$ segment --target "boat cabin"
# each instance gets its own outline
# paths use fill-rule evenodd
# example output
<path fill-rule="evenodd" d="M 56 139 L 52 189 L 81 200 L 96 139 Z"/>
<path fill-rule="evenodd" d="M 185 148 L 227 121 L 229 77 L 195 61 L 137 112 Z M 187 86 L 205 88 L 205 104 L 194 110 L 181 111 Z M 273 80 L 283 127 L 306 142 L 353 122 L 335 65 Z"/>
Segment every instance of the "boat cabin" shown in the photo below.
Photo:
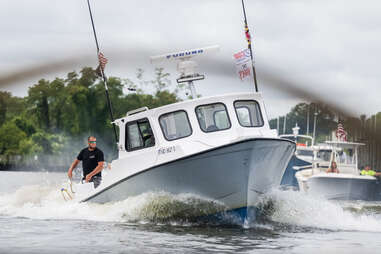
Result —
<path fill-rule="evenodd" d="M 350 142 L 334 141 L 326 141 L 326 145 L 320 145 L 315 147 L 315 155 L 314 160 L 318 168 L 328 169 L 334 160 L 340 173 L 359 175 L 358 162 L 358 147 L 365 144 L 359 143 Z"/>
<path fill-rule="evenodd" d="M 314 151 L 313 147 L 314 141 L 313 137 L 307 135 L 303 135 L 299 134 L 299 129 L 300 129 L 296 123 L 296 127 L 292 128 L 293 132 L 293 134 L 283 134 L 278 137 L 288 139 L 295 142 L 296 144 L 296 149 L 295 154 L 298 158 L 303 160 L 306 161 L 312 162 L 312 161 L 314 157 Z"/>
<path fill-rule="evenodd" d="M 272 137 L 277 139 L 276 130 L 270 129 L 263 101 L 260 93 L 239 93 L 227 95 L 208 97 L 184 101 L 152 109 L 145 107 L 127 112 L 125 117 L 113 121 L 119 128 L 119 158 L 126 158 L 133 157 L 156 163 L 164 162 L 173 158 L 190 154 L 248 138 Z"/>

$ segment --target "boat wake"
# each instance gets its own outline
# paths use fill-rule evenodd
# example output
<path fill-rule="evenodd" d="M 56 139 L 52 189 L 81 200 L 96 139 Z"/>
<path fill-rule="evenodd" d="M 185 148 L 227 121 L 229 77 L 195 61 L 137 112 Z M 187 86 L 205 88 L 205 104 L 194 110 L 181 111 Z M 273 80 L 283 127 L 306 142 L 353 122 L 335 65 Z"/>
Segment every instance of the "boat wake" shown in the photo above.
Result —
<path fill-rule="evenodd" d="M 298 192 L 289 190 L 273 190 L 272 192 L 263 197 L 259 205 L 261 215 L 267 220 L 273 222 L 291 226 L 295 226 L 307 228 L 312 228 L 333 230 L 356 231 L 381 232 L 381 203 L 373 203 L 360 201 L 356 202 L 342 202 L 332 201 Z"/>
<path fill-rule="evenodd" d="M 286 229 L 292 227 L 334 230 L 363 231 L 381 232 L 381 203 L 357 202 L 338 202 L 321 199 L 293 191 L 274 190 L 263 196 L 258 206 L 257 221 L 248 225 L 243 223 L 240 219 L 227 212 L 226 207 L 221 203 L 190 194 L 183 194 L 175 195 L 163 192 L 149 192 L 118 202 L 102 204 L 90 203 L 80 203 L 76 200 L 65 201 L 61 195 L 59 185 L 29 185 L 18 188 L 14 193 L 0 193 L 0 216 L 21 217 L 34 219 L 83 220 L 136 223 L 146 223 L 178 225 L 198 225 L 202 224 L 215 225 L 238 225 L 247 228 L 256 228 L 262 225 L 275 229 L 280 225 Z M 210 216 L 217 213 L 219 216 Z"/>
<path fill-rule="evenodd" d="M 174 195 L 163 192 L 149 192 L 118 202 L 102 204 L 90 203 L 80 203 L 76 200 L 65 201 L 58 186 L 27 185 L 17 189 L 14 193 L 8 194 L 0 194 L 0 215 L 4 216 L 21 217 L 36 219 L 60 219 L 83 220 L 126 222 L 153 223 L 193 223 L 198 222 L 198 218 L 203 218 L 204 222 L 208 220 L 210 214 L 224 214 L 226 210 L 225 206 L 218 202 L 200 197 L 192 194 L 184 194 Z"/>

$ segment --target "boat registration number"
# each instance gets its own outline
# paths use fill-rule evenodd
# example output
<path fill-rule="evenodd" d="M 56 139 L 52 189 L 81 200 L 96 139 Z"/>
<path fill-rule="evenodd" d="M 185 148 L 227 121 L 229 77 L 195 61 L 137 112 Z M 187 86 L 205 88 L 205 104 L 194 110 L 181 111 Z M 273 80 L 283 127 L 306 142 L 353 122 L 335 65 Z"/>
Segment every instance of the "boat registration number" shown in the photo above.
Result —
<path fill-rule="evenodd" d="M 171 146 L 169 147 L 164 147 L 159 149 L 158 151 L 158 155 L 163 155 L 169 153 L 175 152 L 176 151 L 176 147 L 175 146 Z"/>

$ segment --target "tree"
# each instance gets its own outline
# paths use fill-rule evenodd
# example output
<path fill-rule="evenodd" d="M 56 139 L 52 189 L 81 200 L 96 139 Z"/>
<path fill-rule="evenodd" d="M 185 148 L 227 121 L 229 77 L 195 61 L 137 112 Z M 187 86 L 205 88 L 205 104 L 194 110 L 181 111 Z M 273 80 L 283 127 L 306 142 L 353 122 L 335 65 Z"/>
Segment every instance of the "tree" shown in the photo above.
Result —
<path fill-rule="evenodd" d="M 8 120 L 12 119 L 12 117 L 16 116 L 22 113 L 22 112 L 25 108 L 24 101 L 22 98 L 15 97 L 10 94 L 12 93 L 0 91 L 0 126 L 6 122 Z"/>
<path fill-rule="evenodd" d="M 56 154 L 67 155 L 72 159 L 73 151 L 83 146 L 83 140 L 90 135 L 95 135 L 99 137 L 100 145 L 107 150 L 116 152 L 116 148 L 105 90 L 103 81 L 96 76 L 92 68 L 85 67 L 79 73 L 70 71 L 64 79 L 57 78 L 52 81 L 42 79 L 28 89 L 28 95 L 24 98 L 13 97 L 9 92 L 0 92 L 0 124 L 2 136 L 0 140 L 0 151 L 11 156 L 21 155 L 25 156 L 42 154 L 50 156 Z M 108 89 L 113 108 L 115 118 L 123 117 L 128 111 L 145 106 L 152 108 L 176 102 L 180 100 L 175 92 L 169 91 L 170 83 L 169 74 L 159 67 L 155 72 L 155 77 L 151 80 L 143 80 L 143 70 L 138 71 L 138 86 L 130 80 L 113 77 L 108 77 Z M 132 88 L 147 85 L 152 85 L 152 93 L 144 93 L 143 89 L 138 89 L 138 93 L 123 93 L 127 85 Z"/>
<path fill-rule="evenodd" d="M 307 134 L 307 116 L 309 113 L 309 135 L 313 136 L 312 135 L 314 122 L 314 113 L 317 112 L 316 121 L 316 136 L 318 141 L 320 140 L 324 141 L 330 134 L 333 130 L 337 128 L 337 123 L 335 120 L 335 115 L 327 106 L 315 103 L 299 103 L 291 109 L 291 110 L 286 116 L 286 127 L 285 134 L 292 134 L 292 129 L 297 123 L 300 128 L 299 133 L 302 134 Z M 270 119 L 270 128 L 277 128 L 277 119 Z M 280 129 L 283 130 L 284 117 L 280 117 Z"/>
<path fill-rule="evenodd" d="M 19 145 L 22 140 L 26 139 L 26 134 L 21 130 L 20 130 L 14 122 L 6 122 L 1 126 L 0 131 L 0 154 L 8 156 L 11 155 L 20 155 L 20 147 Z"/>
<path fill-rule="evenodd" d="M 50 128 L 49 105 L 49 101 L 48 101 L 50 94 L 50 83 L 46 80 L 42 79 L 38 81 L 38 83 L 31 87 L 28 92 L 28 97 L 27 101 L 31 109 L 31 112 L 35 117 L 36 122 L 40 128 L 47 130 Z"/>

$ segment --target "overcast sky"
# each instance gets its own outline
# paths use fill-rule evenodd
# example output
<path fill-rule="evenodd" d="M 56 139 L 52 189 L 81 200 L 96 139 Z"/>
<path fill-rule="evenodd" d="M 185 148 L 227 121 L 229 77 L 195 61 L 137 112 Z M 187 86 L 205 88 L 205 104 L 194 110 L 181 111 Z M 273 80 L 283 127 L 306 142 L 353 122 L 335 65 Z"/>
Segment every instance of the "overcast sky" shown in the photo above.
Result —
<path fill-rule="evenodd" d="M 270 117 L 284 114 L 301 99 L 290 96 L 270 87 L 261 77 L 261 70 L 272 71 L 283 78 L 297 81 L 304 88 L 325 97 L 330 101 L 336 101 L 358 114 L 372 114 L 381 110 L 381 73 L 380 69 L 381 49 L 381 1 L 369 0 L 358 1 L 346 0 L 323 0 L 319 1 L 295 0 L 246 0 L 247 13 L 254 44 L 256 66 L 259 78 L 259 87 L 264 97 Z M 110 61 L 105 70 L 107 75 L 133 79 L 137 68 L 143 68 L 149 77 L 154 68 L 149 61 L 149 56 L 185 49 L 189 49 L 216 44 L 221 47 L 220 53 L 205 57 L 206 66 L 199 58 L 199 72 L 207 76 L 206 80 L 196 83 L 197 92 L 205 96 L 228 92 L 253 91 L 253 83 L 242 83 L 236 74 L 232 55 L 247 47 L 243 31 L 243 18 L 240 0 L 129 0 L 92 0 L 91 2 L 101 48 Z M 52 79 L 57 76 L 62 77 L 69 71 L 78 70 L 83 66 L 96 66 L 95 48 L 86 0 L 0 0 L 0 42 L 0 73 L 4 74 L 27 66 L 77 55 L 93 55 L 92 59 L 86 59 L 67 69 L 55 73 L 45 74 L 4 88 L 16 95 L 24 97 L 27 93 L 27 87 L 34 84 L 40 78 Z M 168 63 L 163 65 L 170 74 L 174 84 L 178 76 L 174 63 Z M 231 69 L 219 68 L 220 64 L 228 67 L 231 62 Z"/>

